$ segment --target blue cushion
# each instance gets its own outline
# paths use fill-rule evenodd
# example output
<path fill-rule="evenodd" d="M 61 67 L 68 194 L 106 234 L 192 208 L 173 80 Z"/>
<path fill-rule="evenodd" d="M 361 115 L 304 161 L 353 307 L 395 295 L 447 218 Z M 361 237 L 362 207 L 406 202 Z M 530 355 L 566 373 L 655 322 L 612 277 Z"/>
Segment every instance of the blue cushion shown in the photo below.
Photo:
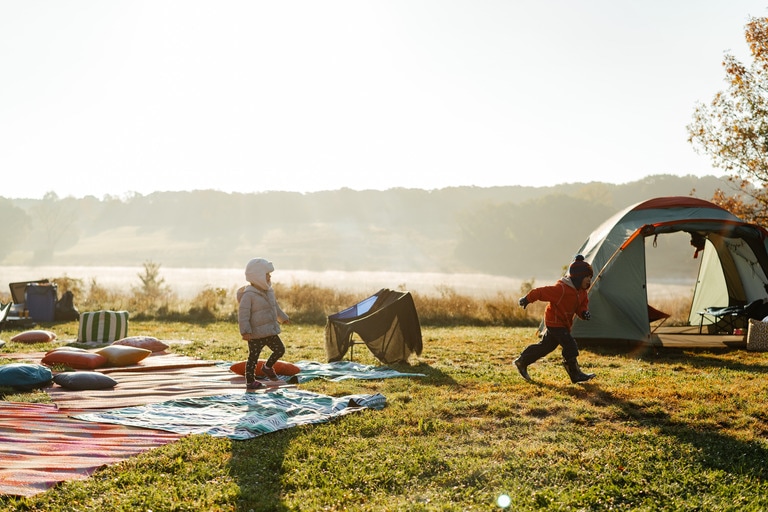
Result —
<path fill-rule="evenodd" d="M 50 382 L 53 377 L 51 370 L 45 366 L 37 364 L 17 363 L 12 363 L 0 366 L 0 386 L 11 387 L 21 390 L 29 390 L 40 387 Z"/>

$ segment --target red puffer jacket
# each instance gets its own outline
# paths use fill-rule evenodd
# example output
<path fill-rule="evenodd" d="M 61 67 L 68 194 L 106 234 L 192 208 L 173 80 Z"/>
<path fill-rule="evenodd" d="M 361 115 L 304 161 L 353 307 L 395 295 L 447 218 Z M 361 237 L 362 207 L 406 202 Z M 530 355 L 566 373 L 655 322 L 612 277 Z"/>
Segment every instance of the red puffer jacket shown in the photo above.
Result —
<path fill-rule="evenodd" d="M 528 293 L 526 297 L 529 302 L 544 301 L 550 302 L 545 311 L 545 325 L 550 328 L 566 328 L 570 331 L 572 327 L 574 315 L 582 316 L 584 312 L 588 310 L 588 295 L 586 290 L 576 290 L 569 277 L 564 277 L 553 285 L 535 288 Z"/>

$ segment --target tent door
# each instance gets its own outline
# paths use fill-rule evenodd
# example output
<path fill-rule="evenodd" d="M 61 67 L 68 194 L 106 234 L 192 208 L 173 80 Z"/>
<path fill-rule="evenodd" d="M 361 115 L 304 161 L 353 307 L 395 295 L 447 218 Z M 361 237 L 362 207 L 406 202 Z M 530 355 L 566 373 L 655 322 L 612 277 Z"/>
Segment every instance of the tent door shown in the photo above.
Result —
<path fill-rule="evenodd" d="M 689 314 L 689 325 L 708 325 L 713 323 L 712 318 L 701 314 L 709 307 L 722 308 L 729 306 L 728 290 L 722 266 L 715 247 L 708 239 L 701 257 L 700 267 Z"/>

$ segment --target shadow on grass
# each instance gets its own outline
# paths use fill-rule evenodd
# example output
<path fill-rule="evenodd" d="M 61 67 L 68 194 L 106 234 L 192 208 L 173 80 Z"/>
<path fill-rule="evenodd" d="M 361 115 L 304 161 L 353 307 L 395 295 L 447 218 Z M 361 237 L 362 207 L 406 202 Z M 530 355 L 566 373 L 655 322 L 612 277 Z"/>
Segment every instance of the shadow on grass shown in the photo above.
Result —
<path fill-rule="evenodd" d="M 391 364 L 387 366 L 394 370 L 404 373 L 420 373 L 427 376 L 423 378 L 419 378 L 419 382 L 422 383 L 437 386 L 452 386 L 457 385 L 457 381 L 452 377 L 440 370 L 435 368 L 424 362 L 419 362 L 418 364 L 412 365 L 407 363 Z"/>
<path fill-rule="evenodd" d="M 719 368 L 738 371 L 761 373 L 768 373 L 768 364 L 750 364 L 723 357 L 727 354 L 743 351 L 743 348 L 659 348 L 646 345 L 618 345 L 613 347 L 602 345 L 588 345 L 581 350 L 608 356 L 623 356 L 638 359 L 649 362 L 666 362 L 670 364 L 678 363 L 695 368 Z"/>
<path fill-rule="evenodd" d="M 733 475 L 749 477 L 763 481 L 768 477 L 768 466 L 764 463 L 768 458 L 768 450 L 758 441 L 741 440 L 711 428 L 693 425 L 670 418 L 669 414 L 654 406 L 648 408 L 640 404 L 618 398 L 611 393 L 600 389 L 595 385 L 590 385 L 591 389 L 587 395 L 589 401 L 605 407 L 619 407 L 626 420 L 630 420 L 645 428 L 656 429 L 665 435 L 675 437 L 681 442 L 694 447 L 698 457 L 697 462 L 703 466 L 726 472 Z"/>
<path fill-rule="evenodd" d="M 314 428 L 318 425 L 303 425 L 261 435 L 252 439 L 241 441 L 232 440 L 232 454 L 228 469 L 239 489 L 239 495 L 236 501 L 236 511 L 287 511 L 296 509 L 285 504 L 282 495 L 296 492 L 297 482 L 289 482 L 290 489 L 286 488 L 286 476 L 284 468 L 285 455 L 297 438 L 303 435 L 303 428 Z M 413 365 L 403 363 L 387 365 L 391 369 L 405 373 L 422 373 L 427 377 L 404 377 L 426 384 L 438 386 L 455 385 L 456 381 L 443 372 L 423 363 Z M 330 421 L 340 421 L 344 418 L 334 418 Z M 393 378 L 384 380 L 402 380 L 402 378 Z M 308 482 L 308 485 L 316 485 L 316 482 Z"/>
<path fill-rule="evenodd" d="M 576 398 L 590 402 L 593 406 L 604 408 L 618 408 L 623 421 L 633 422 L 643 428 L 656 430 L 694 448 L 698 455 L 696 462 L 706 467 L 733 475 L 763 481 L 768 479 L 768 450 L 761 441 L 741 440 L 720 431 L 716 427 L 691 424 L 674 419 L 656 404 L 648 406 L 618 397 L 612 393 L 601 389 L 598 381 L 591 381 L 577 386 L 569 385 L 557 386 L 536 383 L 540 386 L 557 389 Z M 646 361 L 685 365 L 693 368 L 718 369 L 764 374 L 768 373 L 768 364 L 750 364 L 722 356 L 741 349 L 728 348 L 716 349 L 682 349 L 664 348 L 660 350 L 647 346 L 629 348 L 625 346 L 586 345 L 585 350 L 600 355 L 636 358 Z"/>
<path fill-rule="evenodd" d="M 725 434 L 710 426 L 695 425 L 672 419 L 668 413 L 660 409 L 657 404 L 647 406 L 620 398 L 608 391 L 601 389 L 598 382 L 588 382 L 578 386 L 566 385 L 562 386 L 540 385 L 559 390 L 578 399 L 588 401 L 591 405 L 602 408 L 618 408 L 623 422 L 632 422 L 645 429 L 656 430 L 666 436 L 674 437 L 680 442 L 692 446 L 698 455 L 696 462 L 708 468 L 725 472 L 732 475 L 763 481 L 768 478 L 768 467 L 765 463 L 768 458 L 768 449 L 759 441 L 740 440 L 730 435 Z M 705 356 L 687 356 L 686 361 L 695 366 L 717 366 L 738 370 L 757 371 L 763 373 L 768 372 L 768 367 L 761 365 L 747 365 Z"/>
<path fill-rule="evenodd" d="M 294 438 L 298 433 L 295 428 L 291 428 L 259 436 L 253 439 L 241 441 L 232 441 L 232 457 L 229 464 L 229 471 L 239 488 L 239 495 L 236 501 L 237 511 L 286 511 L 292 509 L 283 503 L 282 499 L 283 489 L 282 476 L 283 457 Z"/>

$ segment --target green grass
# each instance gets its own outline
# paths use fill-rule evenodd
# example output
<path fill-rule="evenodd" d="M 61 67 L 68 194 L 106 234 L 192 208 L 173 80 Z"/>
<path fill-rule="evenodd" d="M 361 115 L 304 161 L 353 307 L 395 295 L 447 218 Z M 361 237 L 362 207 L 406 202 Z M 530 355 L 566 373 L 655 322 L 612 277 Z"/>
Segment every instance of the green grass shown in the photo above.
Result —
<path fill-rule="evenodd" d="M 333 383 L 317 379 L 300 387 L 329 395 L 381 392 L 388 400 L 383 411 L 362 411 L 325 424 L 299 427 L 242 442 L 195 435 L 99 470 L 88 480 L 64 483 L 34 498 L 1 497 L 0 508 L 7 510 L 191 511 L 384 510 L 498 510 L 496 499 L 506 493 L 513 500 L 508 510 L 768 510 L 768 424 L 767 355 L 743 351 L 703 351 L 666 349 L 661 352 L 585 347 L 580 358 L 582 368 L 598 376 L 588 384 L 571 385 L 556 353 L 529 367 L 536 384 L 527 383 L 515 373 L 512 361 L 526 345 L 535 341 L 534 328 L 478 327 L 423 327 L 424 353 L 403 370 L 425 373 L 427 378 Z M 189 345 L 173 345 L 174 352 L 221 360 L 245 359 L 247 350 L 232 322 L 201 324 L 131 321 L 129 334 L 149 334 L 160 338 L 193 340 Z M 286 360 L 324 360 L 324 332 L 321 326 L 292 325 L 285 328 Z M 40 351 L 48 347 L 7 343 L 2 352 Z M 9 400 L 46 401 L 47 395 L 38 392 L 5 396 Z M 75 338 L 76 323 L 55 326 L 60 339 Z M 355 361 L 375 364 L 369 352 L 356 346 Z M 15 333 L 3 332 L 6 341 Z"/>

